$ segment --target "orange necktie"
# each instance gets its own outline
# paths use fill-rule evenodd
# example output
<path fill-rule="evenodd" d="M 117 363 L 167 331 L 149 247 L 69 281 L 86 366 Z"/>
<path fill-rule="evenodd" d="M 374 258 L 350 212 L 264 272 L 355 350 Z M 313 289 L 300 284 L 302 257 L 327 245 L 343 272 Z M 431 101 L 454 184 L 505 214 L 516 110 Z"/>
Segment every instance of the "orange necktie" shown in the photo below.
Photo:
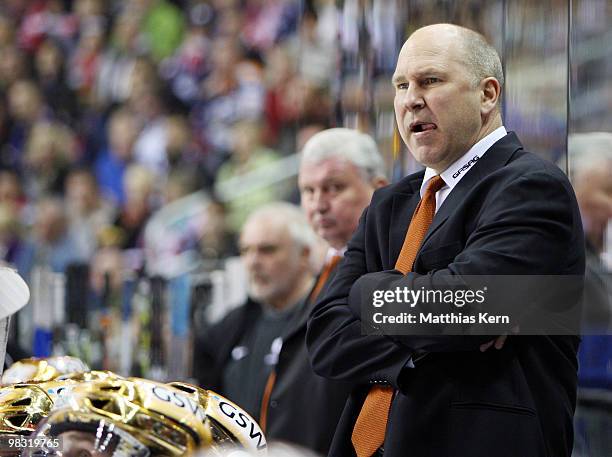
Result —
<path fill-rule="evenodd" d="M 316 302 L 317 298 L 330 275 L 342 258 L 342 256 L 334 255 L 325 265 L 318 278 L 316 283 L 311 292 L 308 298 L 308 302 L 312 303 Z M 268 378 L 263 393 L 260 411 L 259 425 L 264 433 L 266 432 L 267 424 L 267 416 L 269 403 L 276 379 L 276 371 L 273 369 Z"/>
<path fill-rule="evenodd" d="M 358 457 L 371 457 L 384 442 L 390 406 L 393 395 L 393 389 L 389 386 L 374 386 L 369 391 L 355 424 L 352 435 L 352 442 Z M 414 261 L 427 231 L 433 220 L 436 207 L 435 193 L 446 184 L 440 176 L 436 175 L 429 183 L 423 197 L 416 208 L 409 226 L 399 255 L 395 265 L 395 269 L 405 274 L 412 270 Z"/>
<path fill-rule="evenodd" d="M 315 303 L 323 287 L 327 281 L 331 273 L 336 267 L 342 258 L 342 256 L 338 255 L 334 255 L 325 265 L 310 295 L 309 300 L 310 303 Z"/>

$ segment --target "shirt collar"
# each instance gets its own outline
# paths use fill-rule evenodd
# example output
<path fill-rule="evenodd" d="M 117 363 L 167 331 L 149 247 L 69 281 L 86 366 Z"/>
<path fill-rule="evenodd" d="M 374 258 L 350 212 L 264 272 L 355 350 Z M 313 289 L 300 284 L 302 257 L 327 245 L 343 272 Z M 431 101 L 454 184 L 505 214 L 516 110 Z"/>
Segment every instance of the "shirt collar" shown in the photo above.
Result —
<path fill-rule="evenodd" d="M 445 188 L 449 188 L 450 192 L 467 173 L 467 172 L 489 149 L 492 145 L 507 134 L 505 127 L 501 126 L 480 140 L 469 149 L 468 152 L 448 167 L 445 171 L 440 174 L 446 184 Z M 439 173 L 428 167 L 425 170 L 423 182 L 422 181 L 420 192 L 421 197 L 423 196 L 430 180 Z"/>
<path fill-rule="evenodd" d="M 342 247 L 344 248 L 338 249 L 331 247 L 329 247 L 325 258 L 325 264 L 326 264 L 331 261 L 333 257 L 338 256 L 343 257 L 345 252 L 346 252 L 347 248 L 346 246 Z"/>

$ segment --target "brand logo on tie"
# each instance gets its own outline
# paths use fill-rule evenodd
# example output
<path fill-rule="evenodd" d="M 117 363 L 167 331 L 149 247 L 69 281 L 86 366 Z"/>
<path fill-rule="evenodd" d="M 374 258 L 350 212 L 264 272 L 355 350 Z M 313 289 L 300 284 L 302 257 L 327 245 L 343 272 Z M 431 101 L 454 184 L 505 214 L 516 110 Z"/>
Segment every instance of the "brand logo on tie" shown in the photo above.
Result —
<path fill-rule="evenodd" d="M 453 179 L 455 179 L 462 173 L 467 170 L 475 163 L 479 160 L 479 156 L 475 156 L 471 159 L 456 172 L 452 175 Z"/>

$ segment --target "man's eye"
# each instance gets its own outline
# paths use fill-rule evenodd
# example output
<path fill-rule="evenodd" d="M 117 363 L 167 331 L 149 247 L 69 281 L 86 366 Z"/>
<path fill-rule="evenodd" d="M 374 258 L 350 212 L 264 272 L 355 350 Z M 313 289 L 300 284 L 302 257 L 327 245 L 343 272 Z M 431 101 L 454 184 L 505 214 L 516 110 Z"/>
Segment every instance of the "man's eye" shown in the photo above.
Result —
<path fill-rule="evenodd" d="M 397 83 L 396 86 L 397 90 L 404 90 L 408 89 L 408 83 L 404 83 L 406 82 L 402 83 Z"/>
<path fill-rule="evenodd" d="M 278 246 L 274 245 L 262 245 L 261 247 L 260 245 L 259 251 L 261 254 L 268 255 L 275 253 L 278 249 Z"/>
<path fill-rule="evenodd" d="M 438 82 L 439 80 L 438 78 L 434 77 L 428 77 L 423 80 L 423 84 L 426 85 L 432 84 Z"/>

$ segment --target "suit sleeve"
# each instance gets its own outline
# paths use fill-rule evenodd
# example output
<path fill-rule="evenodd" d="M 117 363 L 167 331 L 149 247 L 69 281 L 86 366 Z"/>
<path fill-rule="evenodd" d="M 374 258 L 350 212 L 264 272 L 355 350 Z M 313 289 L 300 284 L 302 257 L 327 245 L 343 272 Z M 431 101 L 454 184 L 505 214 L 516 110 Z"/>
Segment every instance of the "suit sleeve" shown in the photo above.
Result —
<path fill-rule="evenodd" d="M 316 373 L 327 378 L 350 381 L 358 384 L 378 381 L 388 383 L 397 389 L 399 375 L 412 356 L 411 350 L 385 336 L 362 335 L 360 318 L 351 312 L 347 300 L 353 283 L 366 272 L 364 245 L 367 208 L 362 215 L 358 228 L 349 245 L 343 261 L 325 294 L 314 307 L 308 323 L 307 344 L 313 368 Z"/>

